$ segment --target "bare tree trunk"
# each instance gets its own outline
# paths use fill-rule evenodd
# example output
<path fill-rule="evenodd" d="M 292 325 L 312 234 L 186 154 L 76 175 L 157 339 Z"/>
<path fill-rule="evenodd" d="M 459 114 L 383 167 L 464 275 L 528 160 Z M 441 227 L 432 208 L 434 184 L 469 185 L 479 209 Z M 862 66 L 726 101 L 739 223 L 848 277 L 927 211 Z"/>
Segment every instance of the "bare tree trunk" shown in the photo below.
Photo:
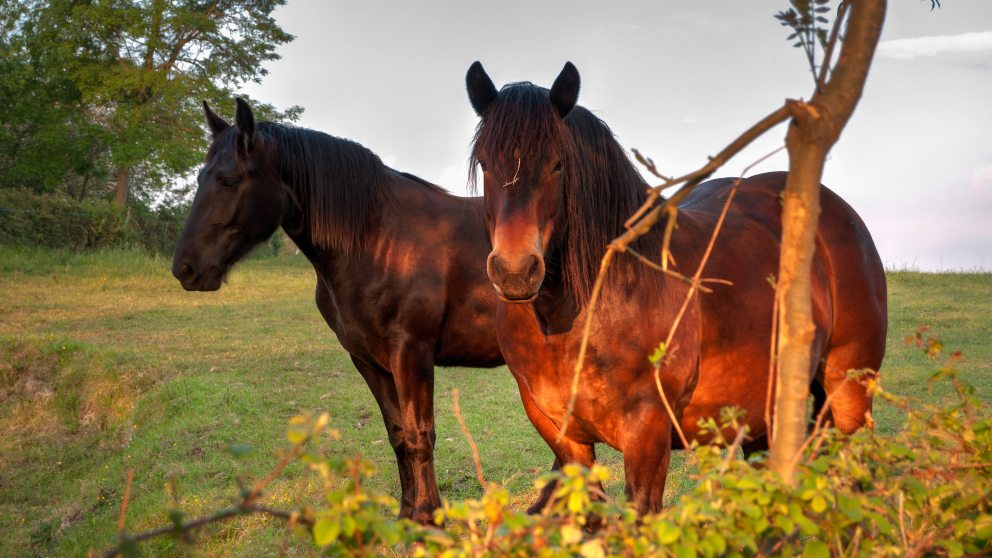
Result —
<path fill-rule="evenodd" d="M 116 177 L 115 198 L 115 204 L 119 207 L 123 207 L 127 200 L 129 192 L 129 183 L 130 167 L 123 166 L 118 169 Z"/>
<path fill-rule="evenodd" d="M 813 321 L 810 277 L 819 212 L 820 181 L 826 156 L 851 116 L 861 96 L 881 30 L 886 8 L 886 0 L 852 0 L 846 36 L 833 74 L 808 104 L 800 101 L 790 103 L 790 112 L 793 118 L 786 139 L 790 162 L 783 209 L 783 235 L 777 286 L 779 299 L 778 374 L 773 443 L 769 465 L 788 483 L 794 483 L 796 456 L 806 436 L 808 390 L 813 368 L 811 345 L 815 332 Z"/>

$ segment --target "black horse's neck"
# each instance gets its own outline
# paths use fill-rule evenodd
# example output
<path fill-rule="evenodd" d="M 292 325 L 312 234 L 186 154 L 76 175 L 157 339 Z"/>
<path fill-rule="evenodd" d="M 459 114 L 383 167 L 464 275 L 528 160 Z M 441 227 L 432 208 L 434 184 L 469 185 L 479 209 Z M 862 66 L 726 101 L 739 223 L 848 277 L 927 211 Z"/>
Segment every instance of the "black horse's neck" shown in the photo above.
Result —
<path fill-rule="evenodd" d="M 264 122 L 258 129 L 274 149 L 280 178 L 290 189 L 283 225 L 288 232 L 312 243 L 316 248 L 345 254 L 361 250 L 367 233 L 378 221 L 381 208 L 389 196 L 390 172 L 375 154 L 357 143 L 312 130 Z"/>

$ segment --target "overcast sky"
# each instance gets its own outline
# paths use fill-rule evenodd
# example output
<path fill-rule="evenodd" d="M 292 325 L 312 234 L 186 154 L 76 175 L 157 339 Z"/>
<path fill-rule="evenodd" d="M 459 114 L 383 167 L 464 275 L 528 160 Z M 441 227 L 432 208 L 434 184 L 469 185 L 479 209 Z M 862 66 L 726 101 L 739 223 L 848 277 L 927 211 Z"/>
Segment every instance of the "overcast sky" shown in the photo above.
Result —
<path fill-rule="evenodd" d="M 498 87 L 510 81 L 530 81 L 548 87 L 568 59 L 576 65 L 583 79 L 579 102 L 608 123 L 624 146 L 637 148 L 654 158 L 662 172 L 678 175 L 696 169 L 750 125 L 779 106 L 785 98 L 809 97 L 812 81 L 800 50 L 790 47 L 774 13 L 787 7 L 786 0 L 676 2 L 503 0 L 496 2 L 421 0 L 415 2 L 291 0 L 276 12 L 276 20 L 297 39 L 280 49 L 281 60 L 266 65 L 270 75 L 244 89 L 249 95 L 284 108 L 294 104 L 306 108 L 299 125 L 355 140 L 378 153 L 389 166 L 416 174 L 464 196 L 469 142 L 477 121 L 464 92 L 464 75 L 471 62 L 480 60 Z M 827 163 L 824 183 L 842 195 L 866 219 L 887 268 L 992 270 L 992 0 L 944 0 L 942 9 L 931 11 L 929 0 L 893 0 L 863 99 Z M 779 127 L 724 168 L 722 175 L 737 175 L 753 160 L 781 145 L 785 127 Z M 787 168 L 784 152 L 755 168 L 753 173 Z"/>

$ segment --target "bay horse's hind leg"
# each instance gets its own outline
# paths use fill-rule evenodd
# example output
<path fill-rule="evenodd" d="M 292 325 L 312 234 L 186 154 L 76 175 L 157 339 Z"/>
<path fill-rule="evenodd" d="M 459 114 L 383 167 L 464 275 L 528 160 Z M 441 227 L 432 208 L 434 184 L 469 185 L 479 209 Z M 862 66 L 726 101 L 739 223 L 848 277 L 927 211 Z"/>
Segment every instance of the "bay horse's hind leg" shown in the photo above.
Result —
<path fill-rule="evenodd" d="M 564 464 L 571 463 L 576 463 L 590 468 L 595 462 L 595 453 L 594 446 L 590 444 L 579 444 L 564 437 L 560 443 L 556 443 L 560 429 L 539 409 L 529 393 L 520 388 L 521 399 L 528 417 L 539 433 L 555 454 L 556 458 L 552 467 L 552 471 L 559 471 Z M 531 514 L 541 513 L 549 504 L 554 493 L 558 486 L 558 482 L 551 482 L 544 486 L 536 500 L 528 507 L 527 512 Z M 599 484 L 596 488 L 603 495 L 603 487 Z"/>
<path fill-rule="evenodd" d="M 835 427 L 845 433 L 851 433 L 866 424 L 872 410 L 872 399 L 865 386 L 864 382 L 856 378 L 849 378 L 847 373 L 851 370 L 869 369 L 877 373 L 884 351 L 884 340 L 877 344 L 865 343 L 860 341 L 830 347 L 823 368 L 823 381 L 829 408 L 827 416 Z"/>
<path fill-rule="evenodd" d="M 404 444 L 403 428 L 400 417 L 399 401 L 392 375 L 376 366 L 368 364 L 352 355 L 352 360 L 356 368 L 364 378 L 374 396 L 382 414 L 389 442 L 396 456 L 401 488 L 401 506 L 399 518 L 411 518 L 415 498 L 412 462 Z"/>

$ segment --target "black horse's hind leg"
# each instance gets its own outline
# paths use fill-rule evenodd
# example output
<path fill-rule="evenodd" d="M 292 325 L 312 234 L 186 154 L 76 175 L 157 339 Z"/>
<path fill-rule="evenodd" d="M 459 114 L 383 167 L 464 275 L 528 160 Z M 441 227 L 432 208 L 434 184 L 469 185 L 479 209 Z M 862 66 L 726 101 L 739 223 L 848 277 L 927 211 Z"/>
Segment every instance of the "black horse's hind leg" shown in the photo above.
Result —
<path fill-rule="evenodd" d="M 595 453 L 594 446 L 590 444 L 580 444 L 565 438 L 559 443 L 555 442 L 560 430 L 537 406 L 527 391 L 521 389 L 520 393 L 523 404 L 528 417 L 541 436 L 552 449 L 556 458 L 552 467 L 552 471 L 560 471 L 562 465 L 569 463 L 576 463 L 590 468 L 595 462 Z M 557 481 L 547 484 L 541 491 L 537 499 L 528 507 L 527 512 L 531 514 L 541 513 L 547 506 L 557 487 Z M 604 489 L 599 485 L 598 490 L 602 494 Z"/>
<path fill-rule="evenodd" d="M 401 342 L 391 351 L 390 362 L 399 402 L 400 418 L 402 426 L 402 444 L 410 461 L 414 498 L 411 520 L 426 524 L 433 522 L 433 511 L 440 507 L 440 497 L 436 480 L 433 454 L 435 438 L 433 390 L 434 386 L 433 345 L 428 343 L 416 344 L 409 342 Z"/>
<path fill-rule="evenodd" d="M 375 398 L 382 414 L 389 442 L 395 453 L 398 467 L 401 487 L 401 507 L 399 517 L 408 518 L 412 516 L 415 499 L 415 488 L 413 480 L 413 468 L 411 459 L 405 445 L 405 439 L 400 414 L 399 400 L 392 375 L 376 366 L 370 365 L 352 355 L 352 361 L 367 383 Z"/>

